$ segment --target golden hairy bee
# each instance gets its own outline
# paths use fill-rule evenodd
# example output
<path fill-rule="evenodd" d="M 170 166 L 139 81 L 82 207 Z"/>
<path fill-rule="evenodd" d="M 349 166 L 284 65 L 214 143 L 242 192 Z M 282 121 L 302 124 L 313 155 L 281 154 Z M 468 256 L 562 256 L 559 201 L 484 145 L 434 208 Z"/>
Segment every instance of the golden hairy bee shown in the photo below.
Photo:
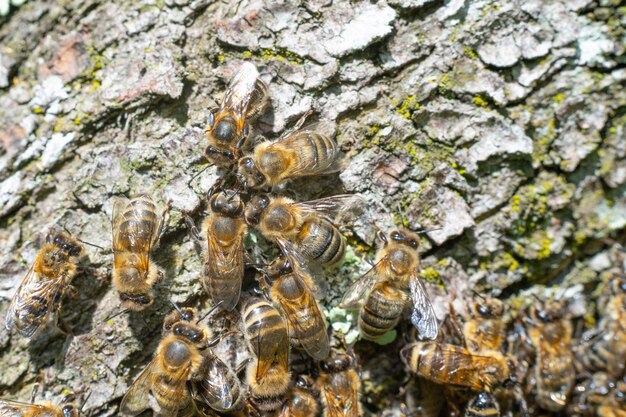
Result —
<path fill-rule="evenodd" d="M 329 353 L 329 341 L 326 329 L 325 318 L 318 304 L 313 291 L 315 287 L 313 280 L 303 264 L 304 260 L 300 260 L 299 255 L 295 252 L 291 258 L 302 262 L 293 265 L 285 258 L 280 258 L 269 265 L 265 273 L 268 281 L 263 287 L 269 287 L 270 297 L 275 304 L 279 305 L 285 314 L 288 323 L 290 340 L 293 347 L 304 349 L 313 359 L 320 360 L 326 358 Z"/>
<path fill-rule="evenodd" d="M 220 166 L 227 166 L 235 164 L 238 160 L 240 151 L 246 144 L 248 138 L 249 122 L 255 119 L 264 111 L 269 101 L 267 85 L 260 79 L 258 71 L 254 65 L 245 61 L 233 78 L 218 108 L 209 114 L 209 124 L 206 130 L 208 145 L 205 151 L 206 158 L 211 162 Z"/>
<path fill-rule="evenodd" d="M 571 417 L 626 417 L 626 375 L 619 380 L 605 372 L 596 372 L 575 386 L 573 398 L 567 404 L 566 414 Z"/>
<path fill-rule="evenodd" d="M 80 415 L 78 409 L 72 404 L 56 405 L 49 402 L 43 402 L 35 404 L 24 403 L 20 402 L 0 399 L 0 416 L 13 417 L 79 417 Z"/>
<path fill-rule="evenodd" d="M 537 403 L 546 410 L 555 411 L 563 410 L 566 405 L 575 381 L 574 356 L 572 350 L 572 323 L 565 315 L 565 304 L 561 301 L 555 301 L 538 306 L 531 306 L 529 314 L 525 319 L 526 331 L 535 351 L 534 378 Z"/>
<path fill-rule="evenodd" d="M 258 194 L 252 198 L 245 208 L 245 219 L 248 224 L 257 228 L 264 237 L 277 243 L 286 257 L 291 261 L 293 253 L 297 251 L 307 259 L 325 267 L 331 267 L 336 265 L 342 260 L 345 253 L 345 239 L 333 224 L 330 219 L 349 215 L 354 208 L 362 201 L 358 195 L 341 195 L 298 203 L 284 197 L 273 198 L 265 194 Z"/>
<path fill-rule="evenodd" d="M 291 376 L 289 370 L 289 340 L 287 324 L 277 309 L 264 299 L 256 297 L 252 297 L 246 300 L 242 308 L 242 318 L 245 337 L 253 357 L 246 367 L 246 379 L 251 395 L 250 402 L 255 409 L 264 413 L 273 412 L 280 409 L 284 403 L 289 386 Z"/>
<path fill-rule="evenodd" d="M 51 229 L 46 236 L 46 242 L 39 251 L 33 264 L 23 279 L 12 300 L 7 313 L 6 322 L 6 330 L 14 329 L 23 336 L 29 338 L 34 336 L 45 327 L 51 312 L 57 315 L 57 324 L 60 324 L 59 310 L 63 293 L 67 290 L 73 289 L 71 281 L 77 270 L 77 260 L 83 252 L 83 246 L 78 240 L 65 232 L 61 232 Z"/>
<path fill-rule="evenodd" d="M 210 347 L 219 342 L 219 338 L 211 338 L 211 332 L 208 327 L 199 322 L 204 318 L 198 318 L 196 309 L 186 307 L 174 310 L 164 319 L 163 330 L 163 335 L 173 334 L 193 342 L 205 359 L 199 373 L 199 377 L 191 381 L 192 393 L 197 402 L 202 402 L 212 409 L 219 412 L 229 412 L 240 407 L 244 396 L 240 381 L 233 370 L 212 352 Z M 212 313 L 215 309 L 211 309 L 208 314 Z"/>
<path fill-rule="evenodd" d="M 584 341 L 576 350 L 579 358 L 586 368 L 591 371 L 605 371 L 616 377 L 623 375 L 626 368 L 626 278 L 619 276 L 613 276 L 609 282 L 607 294 L 602 297 L 597 305 L 603 306 L 601 318 L 595 331 L 584 335 Z"/>
<path fill-rule="evenodd" d="M 290 389 L 287 401 L 286 402 L 280 412 L 279 417 L 314 417 L 318 415 L 319 409 L 319 404 L 317 398 L 320 392 L 316 392 L 315 385 L 315 381 L 310 377 L 306 375 L 299 375 L 296 379 L 295 385 Z"/>
<path fill-rule="evenodd" d="M 439 384 L 454 385 L 461 387 L 465 387 L 478 392 L 490 392 L 497 387 L 509 388 L 517 384 L 516 365 L 514 359 L 498 352 L 492 352 L 489 356 L 470 353 L 466 348 L 449 344 L 433 342 L 415 342 L 402 349 L 400 354 L 402 360 L 409 369 L 417 375 Z"/>
<path fill-rule="evenodd" d="M 127 309 L 135 311 L 140 311 L 151 305 L 154 299 L 152 288 L 160 273 L 151 258 L 151 251 L 157 244 L 162 227 L 163 217 L 157 211 L 157 207 L 151 197 L 145 194 L 140 194 L 128 200 L 118 199 L 114 202 L 112 220 L 112 237 L 114 258 L 113 277 L 113 283 L 119 294 L 122 306 Z"/>
<path fill-rule="evenodd" d="M 219 302 L 223 309 L 230 311 L 234 309 L 239 300 L 244 272 L 244 239 L 248 228 L 243 217 L 244 205 L 236 191 L 222 191 L 211 196 L 209 201 L 210 213 L 203 224 L 203 236 L 207 242 L 207 252 L 204 262 L 202 284 L 215 304 Z"/>
<path fill-rule="evenodd" d="M 360 391 L 361 381 L 356 369 L 355 359 L 351 356 L 347 354 L 337 352 L 325 360 L 320 362 L 320 375 L 317 381 L 318 386 L 321 392 L 321 400 L 324 407 L 324 417 L 357 417 L 361 416 Z"/>
<path fill-rule="evenodd" d="M 251 155 L 241 158 L 238 163 L 237 175 L 244 188 L 260 188 L 266 186 L 272 187 L 292 179 L 317 175 L 325 175 L 339 170 L 338 158 L 340 153 L 335 141 L 323 134 L 315 132 L 313 127 L 300 130 L 308 114 L 305 114 L 297 123 L 295 127 L 281 135 L 277 140 L 256 145 Z"/>
<path fill-rule="evenodd" d="M 378 250 L 374 267 L 350 286 L 344 295 L 341 303 L 341 307 L 353 309 L 360 308 L 359 321 L 359 327 L 361 334 L 365 339 L 376 340 L 396 326 L 401 318 L 404 309 L 410 298 L 413 309 L 411 319 L 420 336 L 427 339 L 435 339 L 438 332 L 438 323 L 431 303 L 419 277 L 419 257 L 417 253 L 419 238 L 416 234 L 404 229 L 390 231 L 388 236 L 379 231 L 377 235 L 384 245 Z"/>
<path fill-rule="evenodd" d="M 207 360 L 213 360 L 207 353 L 210 344 L 209 337 L 209 329 L 197 322 L 191 322 L 195 316 L 195 311 L 190 309 L 172 312 L 164 322 L 164 335 L 152 360 L 135 380 L 122 400 L 120 407 L 120 413 L 125 416 L 135 416 L 150 408 L 149 397 L 151 392 L 160 408 L 158 416 L 167 417 L 188 417 L 195 416 L 198 412 L 198 406 L 189 386 L 193 383 L 201 383 L 207 372 Z M 213 397 L 214 392 L 207 391 L 202 394 L 216 403 L 232 403 L 236 402 L 233 398 Z M 228 376 L 221 380 L 233 382 Z"/>

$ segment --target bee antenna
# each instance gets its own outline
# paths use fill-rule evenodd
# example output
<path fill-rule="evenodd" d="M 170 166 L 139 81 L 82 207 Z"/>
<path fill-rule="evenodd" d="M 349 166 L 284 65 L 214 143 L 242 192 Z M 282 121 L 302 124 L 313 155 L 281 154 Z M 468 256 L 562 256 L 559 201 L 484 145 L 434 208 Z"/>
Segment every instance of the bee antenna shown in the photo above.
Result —
<path fill-rule="evenodd" d="M 400 218 L 403 228 L 408 226 L 408 224 L 404 215 L 404 213 L 401 205 L 400 202 L 397 202 L 397 208 Z"/>
<path fill-rule="evenodd" d="M 186 185 L 190 188 L 191 188 L 191 183 L 199 176 L 205 171 L 212 166 L 214 165 L 210 163 L 209 163 L 197 173 L 193 175 Z"/>
<path fill-rule="evenodd" d="M 80 410 L 81 414 L 86 404 L 92 393 L 92 391 L 89 391 L 85 398 L 82 399 L 82 404 Z"/>
<path fill-rule="evenodd" d="M 174 301 L 170 300 L 171 305 L 172 304 L 176 311 L 177 311 L 182 314 L 182 312 L 180 308 Z"/>
<path fill-rule="evenodd" d="M 80 242 L 87 245 L 98 248 L 99 249 L 104 250 L 106 249 L 100 246 L 83 240 L 73 235 L 70 231 L 65 225 L 61 225 L 61 226 L 69 235 L 73 237 Z"/>
<path fill-rule="evenodd" d="M 124 309 L 120 311 L 111 316 L 107 317 L 104 321 L 106 322 L 115 318 L 124 313 L 128 312 L 130 310 L 126 309 Z"/>
<path fill-rule="evenodd" d="M 444 229 L 440 227 L 438 228 L 431 229 L 425 230 L 421 230 L 414 233 L 421 234 L 426 234 L 435 231 Z"/>
<path fill-rule="evenodd" d="M 472 289 L 472 293 L 476 296 L 478 297 L 484 301 L 487 299 L 483 296 L 483 295 L 476 291 Z"/>
<path fill-rule="evenodd" d="M 196 323 L 197 324 L 199 323 L 206 318 L 214 313 L 220 306 L 223 302 L 223 300 L 220 300 L 218 303 L 211 307 L 211 309 L 204 315 L 197 320 Z"/>

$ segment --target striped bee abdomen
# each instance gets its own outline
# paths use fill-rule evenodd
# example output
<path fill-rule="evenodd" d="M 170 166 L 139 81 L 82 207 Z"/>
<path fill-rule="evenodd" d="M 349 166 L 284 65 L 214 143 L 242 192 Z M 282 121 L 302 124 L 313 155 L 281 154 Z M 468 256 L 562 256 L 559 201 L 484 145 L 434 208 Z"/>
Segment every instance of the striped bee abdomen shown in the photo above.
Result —
<path fill-rule="evenodd" d="M 143 252 L 151 244 L 158 226 L 158 221 L 157 208 L 150 196 L 142 194 L 131 199 L 127 205 L 122 215 L 122 219 L 120 225 L 120 232 L 121 242 L 129 252 Z"/>
<path fill-rule="evenodd" d="M 408 299 L 406 293 L 393 287 L 387 283 L 383 282 L 376 285 L 362 307 L 359 318 L 359 327 L 363 337 L 370 340 L 378 338 L 394 328 L 399 321 Z"/>
<path fill-rule="evenodd" d="M 303 255 L 318 262 L 325 267 L 329 267 L 336 264 L 342 260 L 345 253 L 345 239 L 335 227 L 326 219 L 315 216 L 311 216 L 306 218 L 300 229 L 296 239 Z"/>

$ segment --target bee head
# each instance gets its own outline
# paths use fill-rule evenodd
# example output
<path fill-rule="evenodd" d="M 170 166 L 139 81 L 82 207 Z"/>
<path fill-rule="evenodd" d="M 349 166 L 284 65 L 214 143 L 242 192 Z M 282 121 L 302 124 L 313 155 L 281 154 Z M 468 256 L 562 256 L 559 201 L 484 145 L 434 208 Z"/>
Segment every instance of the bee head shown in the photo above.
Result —
<path fill-rule="evenodd" d="M 555 321 L 561 319 L 564 315 L 564 309 L 561 303 L 555 302 L 557 303 L 544 304 L 540 306 L 532 306 L 530 313 L 531 318 L 536 322 L 540 322 L 547 323 Z"/>
<path fill-rule="evenodd" d="M 327 373 L 335 373 L 342 372 L 348 369 L 352 365 L 353 361 L 352 357 L 346 354 L 337 354 L 336 356 L 332 356 L 320 362 L 320 366 L 321 370 Z"/>
<path fill-rule="evenodd" d="M 310 376 L 306 375 L 299 375 L 296 379 L 296 386 L 299 388 L 308 390 L 312 389 L 314 385 L 314 381 L 313 380 Z"/>
<path fill-rule="evenodd" d="M 279 277 L 288 274 L 292 272 L 291 266 L 287 258 L 280 257 L 267 266 L 266 272 L 268 277 L 273 278 Z"/>
<path fill-rule="evenodd" d="M 234 118 L 230 116 L 226 116 L 216 119 L 216 117 L 212 114 L 209 121 L 209 130 L 212 137 L 218 142 L 226 144 L 234 144 L 238 139 L 237 124 Z"/>
<path fill-rule="evenodd" d="M 419 240 L 417 236 L 412 233 L 402 230 L 392 230 L 389 235 L 389 239 L 393 242 L 405 245 L 416 251 L 419 246 Z"/>
<path fill-rule="evenodd" d="M 240 198 L 239 194 L 235 191 L 228 190 L 224 190 L 213 195 L 210 200 L 210 206 L 212 211 L 230 217 L 240 217 L 244 210 L 244 205 Z"/>
<path fill-rule="evenodd" d="M 270 198 L 265 194 L 260 194 L 252 198 L 245 208 L 245 212 L 244 214 L 246 222 L 250 225 L 258 225 L 261 219 L 263 213 L 270 203 Z"/>
<path fill-rule="evenodd" d="M 504 304 L 500 300 L 491 298 L 483 299 L 474 303 L 474 311 L 476 315 L 488 319 L 493 318 L 497 318 L 501 317 L 504 313 Z"/>
<path fill-rule="evenodd" d="M 62 413 L 63 417 L 77 417 L 79 416 L 78 411 L 74 405 L 68 404 L 69 405 L 64 405 L 62 408 Z"/>
<path fill-rule="evenodd" d="M 201 328 L 189 323 L 183 322 L 178 322 L 172 325 L 172 334 L 186 339 L 196 345 L 204 345 L 205 339 L 205 335 Z"/>
<path fill-rule="evenodd" d="M 180 340 L 172 340 L 165 348 L 163 359 L 166 365 L 173 368 L 179 368 L 191 360 L 192 354 L 188 345 Z"/>
<path fill-rule="evenodd" d="M 164 333 L 169 332 L 176 323 L 181 322 L 189 322 L 193 320 L 195 316 L 195 309 L 187 307 L 182 308 L 177 308 L 167 315 L 164 320 L 163 329 Z"/>
<path fill-rule="evenodd" d="M 265 176 L 262 174 L 256 165 L 252 157 L 244 157 L 239 160 L 238 165 L 238 169 L 237 174 L 239 181 L 245 184 L 245 188 L 254 188 L 263 186 L 265 184 L 266 180 Z"/>
<path fill-rule="evenodd" d="M 73 240 L 66 232 L 61 232 L 53 236 L 52 243 L 64 252 L 68 254 L 69 256 L 76 257 L 80 255 L 82 251 L 82 247 Z"/>

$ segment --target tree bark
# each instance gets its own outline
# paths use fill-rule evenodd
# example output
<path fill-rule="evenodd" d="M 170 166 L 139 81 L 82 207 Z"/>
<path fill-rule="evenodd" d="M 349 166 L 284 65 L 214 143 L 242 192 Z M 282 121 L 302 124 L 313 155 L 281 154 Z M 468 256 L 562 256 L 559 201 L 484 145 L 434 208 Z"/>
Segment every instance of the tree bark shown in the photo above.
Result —
<path fill-rule="evenodd" d="M 600 284 L 603 272 L 621 266 L 614 242 L 622 242 L 626 225 L 626 166 L 625 11 L 616 0 L 491 0 L 273 1 L 142 0 L 132 1 L 69 0 L 56 2 L 29 0 L 0 21 L 0 314 L 5 314 L 12 296 L 38 251 L 38 235 L 53 225 L 63 226 L 83 240 L 106 248 L 89 247 L 74 282 L 80 295 L 63 299 L 62 316 L 74 330 L 74 338 L 63 337 L 51 327 L 31 342 L 2 331 L 0 338 L 0 396 L 27 401 L 34 382 L 44 383 L 43 396 L 57 402 L 66 390 L 90 393 L 83 410 L 89 416 L 112 416 L 133 378 L 149 360 L 157 344 L 163 315 L 170 310 L 170 301 L 207 310 L 206 297 L 198 279 L 201 252 L 189 234 L 179 211 L 191 212 L 201 222 L 207 192 L 219 174 L 213 166 L 188 183 L 205 165 L 203 154 L 209 109 L 216 107 L 232 75 L 244 59 L 256 64 L 271 93 L 271 108 L 255 126 L 254 134 L 275 138 L 309 109 L 334 132 L 345 154 L 345 168 L 337 175 L 290 183 L 282 192 L 301 201 L 346 192 L 364 195 L 368 207 L 344 229 L 351 244 L 346 264 L 325 278 L 323 303 L 333 327 L 353 336 L 354 320 L 335 307 L 349 283 L 369 268 L 364 259 L 375 251 L 373 220 L 383 231 L 399 225 L 422 231 L 422 272 L 439 318 L 445 317 L 450 301 L 461 314 L 470 298 L 469 289 L 507 299 L 510 305 L 527 305 L 530 293 L 544 299 L 566 293 L 572 318 L 593 317 L 591 290 Z M 145 313 L 120 313 L 118 297 L 111 285 L 110 221 L 113 197 L 150 192 L 163 208 L 168 200 L 173 206 L 166 233 L 155 255 L 165 277 L 156 285 L 157 302 Z M 399 337 L 388 347 L 358 341 L 364 410 L 374 414 L 393 413 L 407 399 L 399 392 L 406 374 L 396 352 L 405 342 L 408 326 L 402 325 Z M 246 357 L 245 345 L 233 335 L 221 350 L 234 364 Z M 247 246 L 252 260 L 267 247 L 250 240 Z"/>

